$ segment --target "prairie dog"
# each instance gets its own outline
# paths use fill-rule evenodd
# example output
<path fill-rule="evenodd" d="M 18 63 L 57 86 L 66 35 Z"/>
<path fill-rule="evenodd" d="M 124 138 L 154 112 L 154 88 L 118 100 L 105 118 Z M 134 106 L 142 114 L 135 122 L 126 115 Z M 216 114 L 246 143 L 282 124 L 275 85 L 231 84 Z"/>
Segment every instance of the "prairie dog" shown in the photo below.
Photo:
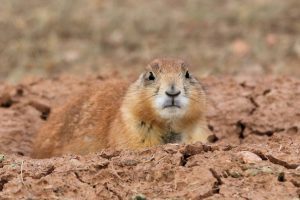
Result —
<path fill-rule="evenodd" d="M 163 58 L 164 59 L 156 59 L 150 63 L 136 81 L 132 83 L 120 80 L 113 80 L 107 81 L 102 84 L 91 87 L 81 93 L 61 108 L 55 111 L 39 132 L 35 141 L 33 151 L 33 157 L 42 158 L 61 155 L 66 153 L 85 154 L 99 151 L 104 148 L 127 149 L 136 149 L 169 143 L 192 143 L 197 141 L 206 142 L 210 132 L 207 127 L 206 116 L 206 95 L 201 84 L 188 70 L 187 65 L 183 60 Z"/>

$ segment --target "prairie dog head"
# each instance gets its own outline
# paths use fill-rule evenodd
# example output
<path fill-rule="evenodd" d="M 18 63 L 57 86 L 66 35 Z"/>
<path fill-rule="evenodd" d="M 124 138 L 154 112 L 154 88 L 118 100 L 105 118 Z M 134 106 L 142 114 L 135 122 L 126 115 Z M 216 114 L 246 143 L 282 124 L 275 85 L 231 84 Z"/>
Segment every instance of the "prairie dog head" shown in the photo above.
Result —
<path fill-rule="evenodd" d="M 181 119 L 179 118 L 189 117 L 193 118 L 201 116 L 201 113 L 205 112 L 206 102 L 205 94 L 201 85 L 199 82 L 188 69 L 188 65 L 185 61 L 178 59 L 156 59 L 147 66 L 144 73 L 139 78 L 139 87 L 143 87 L 145 97 L 145 101 L 151 104 L 151 107 L 154 108 L 156 114 L 158 114 L 160 118 L 168 120 Z"/>

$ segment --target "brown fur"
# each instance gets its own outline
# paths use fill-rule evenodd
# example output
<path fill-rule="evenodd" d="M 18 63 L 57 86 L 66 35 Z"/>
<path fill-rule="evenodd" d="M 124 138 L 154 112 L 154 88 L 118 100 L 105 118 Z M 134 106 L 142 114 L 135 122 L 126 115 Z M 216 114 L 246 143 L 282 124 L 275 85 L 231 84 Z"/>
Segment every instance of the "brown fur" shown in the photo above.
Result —
<path fill-rule="evenodd" d="M 207 142 L 208 131 L 205 117 L 206 109 L 206 98 L 201 85 L 196 79 L 184 80 L 184 74 L 186 69 L 186 65 L 182 60 L 166 59 L 156 59 L 146 68 L 146 72 L 142 74 L 138 81 L 132 83 L 120 80 L 110 80 L 100 85 L 96 85 L 84 91 L 72 99 L 64 106 L 51 114 L 48 122 L 43 126 L 39 132 L 34 145 L 33 157 L 41 158 L 61 155 L 67 153 L 86 154 L 91 152 L 95 152 L 108 147 L 119 149 L 135 149 L 163 144 L 165 143 L 162 138 L 167 137 L 166 134 L 179 133 L 185 137 L 181 142 L 188 143 L 198 141 Z M 158 112 L 153 105 L 153 96 L 158 90 L 173 81 L 179 86 L 184 85 L 191 100 L 186 113 L 181 119 L 166 119 L 159 116 Z M 143 78 L 151 71 L 157 75 L 157 83 L 149 83 Z"/>

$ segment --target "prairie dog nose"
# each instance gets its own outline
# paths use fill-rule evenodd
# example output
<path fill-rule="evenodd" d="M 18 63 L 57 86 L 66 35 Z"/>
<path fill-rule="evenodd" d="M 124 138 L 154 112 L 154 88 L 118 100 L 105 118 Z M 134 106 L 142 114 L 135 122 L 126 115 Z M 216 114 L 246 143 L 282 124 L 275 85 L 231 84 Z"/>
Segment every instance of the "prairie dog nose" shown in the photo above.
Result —
<path fill-rule="evenodd" d="M 165 94 L 170 97 L 176 97 L 180 95 L 181 91 L 176 89 L 174 85 L 173 85 L 167 90 L 166 90 Z"/>

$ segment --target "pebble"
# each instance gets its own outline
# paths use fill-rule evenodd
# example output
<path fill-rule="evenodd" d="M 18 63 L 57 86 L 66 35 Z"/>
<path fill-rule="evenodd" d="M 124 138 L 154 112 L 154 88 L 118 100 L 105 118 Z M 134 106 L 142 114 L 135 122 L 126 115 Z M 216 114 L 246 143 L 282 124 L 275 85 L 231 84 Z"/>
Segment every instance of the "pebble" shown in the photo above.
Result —
<path fill-rule="evenodd" d="M 245 171 L 245 175 L 248 176 L 255 176 L 260 173 L 260 170 L 258 169 L 249 169 Z"/>
<path fill-rule="evenodd" d="M 76 167 L 81 165 L 81 162 L 79 160 L 72 158 L 70 161 L 71 165 L 76 166 Z"/>
<path fill-rule="evenodd" d="M 263 160 L 257 155 L 251 152 L 247 151 L 240 151 L 238 154 L 238 155 L 242 160 L 245 163 L 249 163 L 247 164 L 253 163 L 257 163 Z"/>
<path fill-rule="evenodd" d="M 261 171 L 264 173 L 270 174 L 274 173 L 272 169 L 273 168 L 267 167 L 269 166 L 265 166 L 261 168 Z"/>
<path fill-rule="evenodd" d="M 229 171 L 229 175 L 234 178 L 238 178 L 242 176 L 239 172 L 235 171 Z"/>

